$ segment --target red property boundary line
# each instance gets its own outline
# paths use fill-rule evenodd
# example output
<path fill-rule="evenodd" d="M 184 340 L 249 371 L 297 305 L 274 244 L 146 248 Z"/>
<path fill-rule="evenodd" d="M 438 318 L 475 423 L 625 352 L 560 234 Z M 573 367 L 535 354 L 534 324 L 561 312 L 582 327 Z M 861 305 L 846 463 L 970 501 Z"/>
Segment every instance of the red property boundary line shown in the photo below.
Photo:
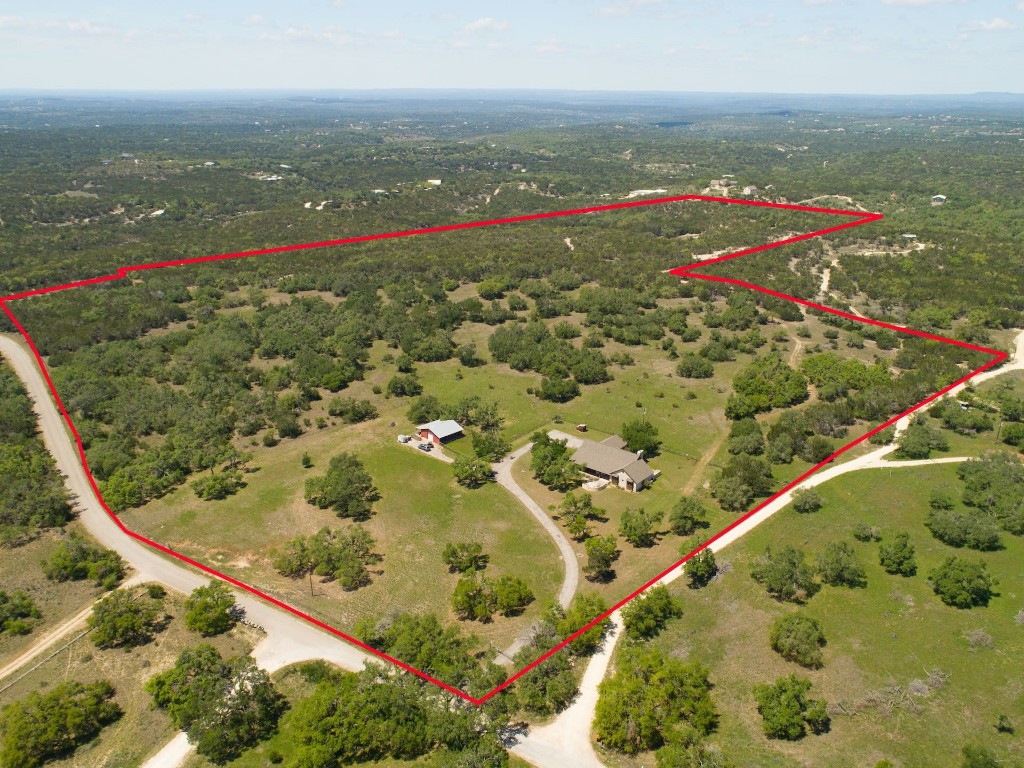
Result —
<path fill-rule="evenodd" d="M 113 274 L 0 297 L 0 306 L 26 341 L 77 444 L 80 458 L 90 483 L 103 508 L 125 535 L 268 602 L 475 705 L 481 705 L 683 564 L 839 456 L 900 419 L 914 412 L 985 370 L 1004 361 L 1007 353 L 929 333 L 855 315 L 740 280 L 721 276 L 700 274 L 697 270 L 715 264 L 880 220 L 882 214 L 697 195 L 683 195 L 466 223 L 300 244 L 123 267 Z M 842 447 L 740 517 L 698 547 L 635 590 L 588 624 L 484 695 L 474 697 L 366 644 L 355 638 L 259 590 L 129 529 L 107 505 L 89 468 L 82 440 L 56 389 L 33 339 L 8 305 L 11 301 L 128 278 L 134 272 L 304 250 L 399 238 L 672 203 L 695 201 L 764 207 L 847 217 L 843 223 L 669 270 L 669 274 L 738 286 L 851 320 L 992 355 L 991 360 L 903 412 Z"/>

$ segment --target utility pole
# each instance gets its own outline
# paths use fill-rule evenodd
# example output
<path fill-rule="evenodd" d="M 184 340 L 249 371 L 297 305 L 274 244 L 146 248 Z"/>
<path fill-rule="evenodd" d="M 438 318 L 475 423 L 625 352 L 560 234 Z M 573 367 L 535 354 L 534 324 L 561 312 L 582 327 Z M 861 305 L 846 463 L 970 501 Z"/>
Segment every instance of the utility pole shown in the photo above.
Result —
<path fill-rule="evenodd" d="M 312 571 L 309 571 L 309 580 L 310 592 L 312 598 L 314 595 L 312 577 Z"/>

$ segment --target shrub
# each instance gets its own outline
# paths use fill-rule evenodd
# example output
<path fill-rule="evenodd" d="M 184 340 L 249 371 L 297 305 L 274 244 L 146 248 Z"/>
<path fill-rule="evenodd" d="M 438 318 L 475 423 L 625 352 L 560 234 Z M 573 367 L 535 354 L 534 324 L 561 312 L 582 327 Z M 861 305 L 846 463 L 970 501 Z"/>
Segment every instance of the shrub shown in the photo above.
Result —
<path fill-rule="evenodd" d="M 855 539 L 862 542 L 881 541 L 881 536 L 878 528 L 864 523 L 857 523 L 852 530 L 852 534 Z"/>
<path fill-rule="evenodd" d="M 197 632 L 205 637 L 220 634 L 232 628 L 237 622 L 232 610 L 235 604 L 235 599 L 229 588 L 221 582 L 212 581 L 207 585 L 196 588 L 185 601 L 185 627 L 191 631 Z"/>
<path fill-rule="evenodd" d="M 668 656 L 658 648 L 625 650 L 613 676 L 601 682 L 593 726 L 597 738 L 604 747 L 628 754 L 662 747 L 670 734 L 684 724 L 702 734 L 707 734 L 716 726 L 718 715 L 711 697 L 707 670 L 698 663 L 688 663 Z"/>
<path fill-rule="evenodd" d="M 583 571 L 590 580 L 605 580 L 613 573 L 611 567 L 618 554 L 615 537 L 610 535 L 603 537 L 588 538 L 584 544 L 587 557 L 587 562 Z"/>
<path fill-rule="evenodd" d="M 0 589 L 0 634 L 23 635 L 31 631 L 33 620 L 41 619 L 41 613 L 29 596 L 21 590 L 17 590 L 10 594 Z"/>
<path fill-rule="evenodd" d="M 622 614 L 625 631 L 629 638 L 636 641 L 649 639 L 657 635 L 672 618 L 677 618 L 682 615 L 682 603 L 678 598 L 674 598 L 665 585 L 658 585 L 635 598 L 622 609 Z"/>
<path fill-rule="evenodd" d="M 238 469 L 228 469 L 220 472 L 213 472 L 203 475 L 191 482 L 190 486 L 198 498 L 205 500 L 220 500 L 232 495 L 245 485 L 242 474 Z"/>
<path fill-rule="evenodd" d="M 709 512 L 698 500 L 688 497 L 683 497 L 678 501 L 669 514 L 668 523 L 672 532 L 680 536 L 688 536 L 694 533 L 697 529 L 709 526 L 707 517 Z"/>
<path fill-rule="evenodd" d="M 771 647 L 784 658 L 808 668 L 816 669 L 824 665 L 821 648 L 827 643 L 819 624 L 816 620 L 798 613 L 791 613 L 775 619 L 769 637 Z"/>
<path fill-rule="evenodd" d="M 824 702 L 805 698 L 811 687 L 810 681 L 794 675 L 779 679 L 773 685 L 758 685 L 753 689 L 758 705 L 758 710 L 763 719 L 763 729 L 766 736 L 773 739 L 798 740 L 806 734 L 806 725 L 810 725 L 816 734 L 828 730 L 829 722 Z"/>
<path fill-rule="evenodd" d="M 397 374 L 389 380 L 386 389 L 386 395 L 389 397 L 413 397 L 421 394 L 423 390 L 422 385 L 414 373 Z"/>
<path fill-rule="evenodd" d="M 335 397 L 328 402 L 328 412 L 330 416 L 340 418 L 343 422 L 352 424 L 370 420 L 377 418 L 379 414 L 375 406 L 368 400 L 359 400 L 352 398 Z"/>
<path fill-rule="evenodd" d="M 121 717 L 122 711 L 113 699 L 115 692 L 110 682 L 99 681 L 87 684 L 76 682 L 61 683 L 45 695 L 33 691 L 24 699 L 13 702 L 0 711 L 0 764 L 22 768 L 37 768 L 45 763 L 71 754 L 81 745 L 91 741 L 105 727 Z"/>
<path fill-rule="evenodd" d="M 124 576 L 124 568 L 123 561 L 117 553 L 103 548 L 86 540 L 76 533 L 71 533 L 67 539 L 63 541 L 44 564 L 43 569 L 47 578 L 60 582 L 74 580 L 90 580 L 106 589 L 112 589 Z"/>
<path fill-rule="evenodd" d="M 715 372 L 711 361 L 697 354 L 687 352 L 682 355 L 676 369 L 677 373 L 680 377 L 695 379 L 711 378 Z"/>
<path fill-rule="evenodd" d="M 754 580 L 763 585 L 774 599 L 795 602 L 801 602 L 814 594 L 819 588 L 813 577 L 813 571 L 806 561 L 805 552 L 791 547 L 785 547 L 775 551 L 766 548 L 765 554 L 751 566 L 751 575 Z"/>
<path fill-rule="evenodd" d="M 859 561 L 848 543 L 844 541 L 830 543 L 823 552 L 816 557 L 816 570 L 824 582 L 833 586 L 862 587 L 866 586 L 866 573 L 864 567 Z"/>
<path fill-rule="evenodd" d="M 445 545 L 442 554 L 442 561 L 448 565 L 450 571 L 469 574 L 486 567 L 487 558 L 482 551 L 482 544 L 475 542 L 464 542 L 462 543 L 449 543 Z"/>
<path fill-rule="evenodd" d="M 690 588 L 697 589 L 706 586 L 714 577 L 717 573 L 718 569 L 714 552 L 708 547 L 699 552 L 685 564 L 684 568 Z"/>
<path fill-rule="evenodd" d="M 812 488 L 802 488 L 796 490 L 793 494 L 793 507 L 796 512 L 803 514 L 812 513 L 818 511 L 823 505 L 823 500 L 816 490 Z"/>
<path fill-rule="evenodd" d="M 916 574 L 917 568 L 915 557 L 915 549 L 909 538 L 909 534 L 905 532 L 897 532 L 894 536 L 892 542 L 885 542 L 879 546 L 879 560 L 881 565 L 886 572 L 893 575 L 912 576 Z"/>
<path fill-rule="evenodd" d="M 326 475 L 307 479 L 305 483 L 305 500 L 321 509 L 332 509 L 340 518 L 352 518 L 358 520 L 366 520 L 372 513 L 372 503 L 379 497 L 370 476 L 356 456 L 347 452 L 331 458 Z"/>
<path fill-rule="evenodd" d="M 943 509 L 933 509 L 928 513 L 925 524 L 933 536 L 947 545 L 959 548 L 963 547 L 981 551 L 990 551 L 1002 548 L 1002 541 L 996 523 L 981 514 L 967 515 Z"/>
<path fill-rule="evenodd" d="M 979 606 L 986 606 L 991 599 L 996 582 L 990 575 L 983 561 L 974 562 L 951 556 L 939 566 L 929 572 L 928 577 L 935 592 L 945 604 L 964 609 Z"/>
<path fill-rule="evenodd" d="M 90 638 L 97 647 L 102 648 L 139 646 L 147 642 L 153 637 L 154 623 L 159 611 L 156 603 L 152 599 L 136 600 L 129 591 L 117 588 L 95 605 L 88 619 L 88 626 L 91 631 Z"/>

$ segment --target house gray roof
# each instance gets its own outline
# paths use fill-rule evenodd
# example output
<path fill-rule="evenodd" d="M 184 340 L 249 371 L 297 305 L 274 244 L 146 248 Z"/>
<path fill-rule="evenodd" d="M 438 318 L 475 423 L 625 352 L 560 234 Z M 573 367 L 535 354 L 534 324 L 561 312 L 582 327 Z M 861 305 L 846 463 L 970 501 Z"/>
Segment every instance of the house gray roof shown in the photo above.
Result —
<path fill-rule="evenodd" d="M 649 465 L 643 459 L 635 459 L 634 461 L 622 469 L 621 472 L 629 477 L 634 483 L 641 484 L 654 477 L 655 473 Z"/>
<path fill-rule="evenodd" d="M 616 441 L 626 444 L 621 438 L 614 436 L 599 443 L 591 440 L 582 440 L 580 446 L 573 455 L 573 461 L 593 471 L 609 476 L 622 472 L 635 482 L 642 482 L 654 476 L 653 470 L 635 454 L 618 447 Z"/>
<path fill-rule="evenodd" d="M 439 439 L 444 439 L 464 432 L 462 428 L 455 420 L 433 420 L 435 421 L 420 425 L 418 430 L 428 430 L 432 433 Z"/>
<path fill-rule="evenodd" d="M 626 445 L 626 441 L 621 437 L 617 435 L 612 435 L 601 441 L 601 444 L 613 447 L 619 449 L 625 449 Z"/>

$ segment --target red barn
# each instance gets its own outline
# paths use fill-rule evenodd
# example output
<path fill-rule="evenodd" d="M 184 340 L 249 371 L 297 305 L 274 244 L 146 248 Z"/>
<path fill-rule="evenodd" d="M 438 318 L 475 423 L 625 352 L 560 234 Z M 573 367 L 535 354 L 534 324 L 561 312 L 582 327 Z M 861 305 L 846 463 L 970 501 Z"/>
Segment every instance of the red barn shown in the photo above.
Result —
<path fill-rule="evenodd" d="M 418 432 L 420 437 L 436 445 L 440 445 L 450 440 L 463 435 L 463 430 L 461 426 L 453 420 L 437 420 L 418 426 Z"/>

